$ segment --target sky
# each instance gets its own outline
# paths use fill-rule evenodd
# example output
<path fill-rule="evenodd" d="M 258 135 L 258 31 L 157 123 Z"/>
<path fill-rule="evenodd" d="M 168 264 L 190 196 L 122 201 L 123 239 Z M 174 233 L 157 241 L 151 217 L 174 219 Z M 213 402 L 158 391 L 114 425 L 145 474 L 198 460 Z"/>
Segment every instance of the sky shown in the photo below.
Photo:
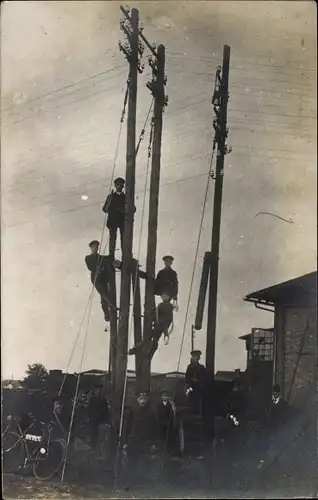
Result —
<path fill-rule="evenodd" d="M 157 269 L 161 267 L 163 254 L 173 254 L 180 284 L 179 307 L 169 345 L 160 345 L 153 362 L 153 371 L 184 370 L 189 360 L 191 326 L 194 320 L 203 254 L 210 248 L 213 204 L 213 182 L 210 187 L 199 246 L 198 262 L 194 269 L 194 262 L 213 137 L 211 97 L 216 67 L 221 64 L 224 43 L 231 46 L 228 117 L 229 139 L 232 153 L 226 157 L 221 235 L 216 353 L 216 369 L 245 368 L 245 347 L 239 336 L 250 332 L 252 327 L 272 327 L 272 314 L 257 310 L 243 300 L 248 293 L 315 270 L 317 261 L 316 248 L 316 134 L 316 6 L 314 2 L 247 2 L 151 2 L 128 4 L 138 9 L 148 41 L 165 44 L 168 104 L 164 114 L 158 237 Z M 95 293 L 89 320 L 84 314 L 91 288 L 89 275 L 84 262 L 89 240 L 100 239 L 103 222 L 102 206 L 109 191 L 127 76 L 128 65 L 117 44 L 125 38 L 119 27 L 119 2 L 77 1 L 2 2 L 1 31 L 1 144 L 2 377 L 22 377 L 28 363 L 39 361 L 49 369 L 77 371 L 94 368 L 107 369 L 109 334 L 105 332 L 99 300 Z M 134 251 L 144 269 L 146 258 L 148 200 L 147 147 L 148 127 L 137 158 Z M 141 130 L 152 98 L 145 84 L 151 77 L 145 50 L 145 72 L 139 77 L 137 124 L 137 136 Z M 124 126 L 114 175 L 125 176 L 126 131 Z M 196 333 L 195 347 L 205 350 L 205 321 L 204 328 Z M 254 216 L 259 212 L 270 212 L 294 222 L 288 223 L 267 215 Z M 145 209 L 142 225 L 142 208 L 145 195 Z M 134 368 L 134 360 L 129 358 L 129 368 Z M 189 295 L 193 268 L 194 283 Z M 188 299 L 191 305 L 185 322 Z"/>

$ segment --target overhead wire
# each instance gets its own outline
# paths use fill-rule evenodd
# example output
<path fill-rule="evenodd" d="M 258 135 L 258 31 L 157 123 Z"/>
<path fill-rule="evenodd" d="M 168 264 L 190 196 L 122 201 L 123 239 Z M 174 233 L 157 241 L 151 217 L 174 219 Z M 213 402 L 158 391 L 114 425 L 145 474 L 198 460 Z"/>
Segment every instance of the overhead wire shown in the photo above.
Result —
<path fill-rule="evenodd" d="M 317 69 L 311 68 L 304 68 L 292 67 L 289 65 L 276 65 L 272 63 L 268 64 L 264 63 L 255 63 L 255 59 L 251 64 L 254 68 L 257 67 L 283 68 L 289 69 L 294 71 L 309 72 L 315 73 Z M 186 54 L 184 52 L 170 51 L 169 49 L 168 53 L 170 57 L 175 55 L 180 56 L 185 56 L 188 58 L 195 58 L 196 60 L 211 61 L 211 55 L 204 56 L 199 54 L 192 54 L 187 51 Z M 262 56 L 257 55 L 255 57 L 259 58 Z M 245 63 L 247 62 L 245 59 Z"/>
<path fill-rule="evenodd" d="M 126 67 L 126 65 L 122 64 L 95 74 L 76 81 L 58 88 L 48 92 L 44 93 L 32 98 L 28 99 L 21 104 L 20 105 L 20 106 L 24 106 L 32 102 L 34 102 L 48 96 L 54 95 L 62 91 L 87 81 L 92 80 L 102 75 L 108 74 L 118 69 L 120 69 Z M 3 113 L 4 112 L 8 112 L 7 111 L 14 108 L 14 106 L 10 106 L 6 108 L 2 108 Z"/>
<path fill-rule="evenodd" d="M 183 105 L 175 110 L 174 113 L 175 114 L 180 111 L 187 110 L 191 107 L 201 103 L 206 102 L 206 99 L 198 101 L 192 102 L 189 104 Z M 43 155 L 45 158 L 45 154 L 42 153 L 41 155 L 37 155 L 37 160 L 31 164 L 33 164 L 33 165 L 37 163 L 43 162 Z M 18 177 L 20 182 L 27 177 L 28 177 L 33 174 L 31 173 L 24 173 L 26 174 L 22 174 Z M 54 153 L 54 154 L 62 150 L 63 150 L 63 146 L 56 148 L 50 149 L 50 154 Z M 87 167 L 81 167 L 78 169 L 73 169 L 68 172 L 73 175 L 75 171 L 76 172 Z M 14 165 L 18 165 L 23 163 L 24 167 L 25 166 L 25 162 L 24 160 L 20 160 L 16 162 L 15 161 Z M 80 139 L 85 136 L 85 132 L 75 137 L 76 139 Z M 185 99 L 182 99 L 176 102 L 182 104 L 184 100 Z M 42 174 L 40 178 L 43 178 Z M 203 91 L 201 94 L 204 95 Z"/>
<path fill-rule="evenodd" d="M 269 115 L 275 116 L 282 117 L 282 116 L 297 119 L 299 118 L 299 115 L 296 115 L 288 113 L 272 113 L 261 111 L 254 111 L 252 110 L 248 111 L 240 109 L 233 109 L 233 111 L 241 113 L 246 113 L 257 114 L 258 116 Z M 170 118 L 178 114 L 183 111 L 188 111 L 192 107 L 202 103 L 203 105 L 206 101 L 205 91 L 198 94 L 204 96 L 202 99 L 191 102 L 183 106 L 179 106 L 173 113 L 169 115 Z M 19 175 L 19 180 L 23 179 L 32 175 L 33 172 Z M 302 119 L 309 119 L 311 120 L 315 117 L 307 115 L 308 116 L 302 116 Z M 44 156 L 42 153 L 35 163 L 43 161 L 42 158 Z M 55 153 L 61 150 L 63 148 L 55 148 L 51 151 Z M 15 166 L 22 162 L 22 159 L 21 161 L 15 162 Z M 74 173 L 74 169 L 69 171 L 70 173 Z M 81 168 L 75 170 L 76 171 L 80 170 L 84 167 L 79 167 Z M 83 134 L 77 137 L 79 138 L 85 135 Z M 248 94 L 241 94 L 247 96 L 245 97 L 249 97 Z M 276 109 L 277 109 L 277 105 L 273 105 Z M 231 93 L 231 95 L 235 95 L 235 93 Z M 270 105 L 265 105 L 263 106 L 267 107 Z M 231 88 L 235 87 L 232 84 Z M 237 88 L 242 88 L 241 86 Z M 26 163 L 23 161 L 24 165 Z M 179 101 L 182 102 L 183 100 Z"/>
<path fill-rule="evenodd" d="M 20 119 L 12 122 L 7 125 L 4 125 L 4 128 L 8 128 L 15 125 L 38 116 L 39 114 L 43 114 L 52 111 L 65 107 L 69 105 L 75 104 L 86 99 L 89 99 L 94 96 L 103 93 L 103 92 L 112 90 L 116 88 L 118 88 L 118 84 L 115 84 L 110 87 L 105 89 L 105 88 L 102 89 L 95 92 L 92 92 L 83 96 L 79 98 L 62 104 L 54 107 L 53 108 L 43 109 L 38 110 L 37 113 L 32 113 L 27 116 Z M 97 103 L 99 102 L 101 101 L 97 101 Z"/>

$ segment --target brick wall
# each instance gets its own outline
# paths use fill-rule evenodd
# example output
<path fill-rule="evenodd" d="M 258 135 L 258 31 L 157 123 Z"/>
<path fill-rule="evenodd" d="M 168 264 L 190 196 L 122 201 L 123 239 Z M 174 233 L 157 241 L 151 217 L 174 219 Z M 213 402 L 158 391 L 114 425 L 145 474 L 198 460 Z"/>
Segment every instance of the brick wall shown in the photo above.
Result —
<path fill-rule="evenodd" d="M 316 310 L 307 308 L 301 309 L 290 307 L 284 309 L 284 326 L 283 328 L 284 336 L 283 340 L 284 356 L 283 382 L 284 386 L 284 400 L 295 406 L 299 405 L 310 389 L 312 388 L 316 378 L 317 358 L 317 323 Z M 298 355 L 302 352 L 301 356 Z"/>

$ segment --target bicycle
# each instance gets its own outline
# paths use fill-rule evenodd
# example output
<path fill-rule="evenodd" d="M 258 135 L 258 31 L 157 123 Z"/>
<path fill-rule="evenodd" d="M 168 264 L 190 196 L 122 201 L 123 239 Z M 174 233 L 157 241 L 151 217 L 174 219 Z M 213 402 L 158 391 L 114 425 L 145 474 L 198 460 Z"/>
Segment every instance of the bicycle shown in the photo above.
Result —
<path fill-rule="evenodd" d="M 66 453 L 66 443 L 64 439 L 60 438 L 53 438 L 52 434 L 54 422 L 46 423 L 42 421 L 38 422 L 33 417 L 27 427 L 22 429 L 20 418 L 9 415 L 8 420 L 16 424 L 16 431 L 7 430 L 2 437 L 3 441 L 3 471 L 14 473 L 32 466 L 32 471 L 35 478 L 42 481 L 49 480 L 58 473 L 64 461 Z M 41 425 L 41 432 L 36 432 L 35 428 L 37 423 Z"/>

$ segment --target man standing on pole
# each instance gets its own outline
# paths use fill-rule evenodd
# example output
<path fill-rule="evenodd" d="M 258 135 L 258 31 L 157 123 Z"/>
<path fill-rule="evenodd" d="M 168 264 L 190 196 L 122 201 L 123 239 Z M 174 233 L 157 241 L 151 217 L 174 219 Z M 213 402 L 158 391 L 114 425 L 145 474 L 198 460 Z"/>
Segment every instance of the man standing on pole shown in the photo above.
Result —
<path fill-rule="evenodd" d="M 123 250 L 123 241 L 125 218 L 126 196 L 124 191 L 125 181 L 122 177 L 117 177 L 114 182 L 115 190 L 110 193 L 107 198 L 103 207 L 103 213 L 108 214 L 107 223 L 107 227 L 109 230 L 109 251 L 110 255 L 114 260 L 116 246 L 117 236 L 118 229 L 120 233 L 121 245 L 122 252 Z"/>

